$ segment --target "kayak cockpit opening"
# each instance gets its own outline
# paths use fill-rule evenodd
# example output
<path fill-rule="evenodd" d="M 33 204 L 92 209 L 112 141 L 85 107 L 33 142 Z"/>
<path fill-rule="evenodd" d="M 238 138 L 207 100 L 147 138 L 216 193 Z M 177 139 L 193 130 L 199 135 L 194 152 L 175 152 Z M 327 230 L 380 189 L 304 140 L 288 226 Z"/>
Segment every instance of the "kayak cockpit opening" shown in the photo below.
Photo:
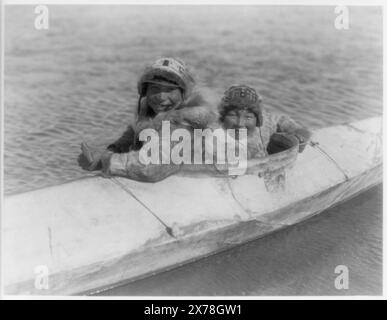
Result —
<path fill-rule="evenodd" d="M 291 135 L 278 133 L 273 134 L 268 145 L 266 156 L 249 159 L 247 160 L 247 164 L 243 174 L 234 175 L 230 169 L 231 166 L 227 164 L 219 164 L 217 163 L 204 165 L 184 164 L 178 174 L 181 175 L 200 178 L 204 176 L 225 177 L 229 176 L 236 177 L 239 175 L 255 175 L 258 177 L 271 177 L 275 174 L 282 173 L 293 165 L 297 159 L 299 151 L 299 144 L 298 139 Z"/>

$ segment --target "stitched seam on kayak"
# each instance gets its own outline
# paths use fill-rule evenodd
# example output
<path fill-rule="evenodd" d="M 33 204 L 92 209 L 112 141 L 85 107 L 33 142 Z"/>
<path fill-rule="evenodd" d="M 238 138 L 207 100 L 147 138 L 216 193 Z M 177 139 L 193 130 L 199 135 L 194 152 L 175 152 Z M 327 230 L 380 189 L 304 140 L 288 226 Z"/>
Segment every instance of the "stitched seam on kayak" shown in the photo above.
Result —
<path fill-rule="evenodd" d="M 140 204 L 150 213 L 166 228 L 166 231 L 171 237 L 176 238 L 173 233 L 172 228 L 167 225 L 160 217 L 158 217 L 156 213 L 151 209 L 132 192 L 134 191 L 129 190 L 126 186 L 117 180 L 117 179 L 113 177 L 110 179 L 124 191 L 130 195 Z"/>
<path fill-rule="evenodd" d="M 325 150 L 320 147 L 318 142 L 314 142 L 312 141 L 311 140 L 310 145 L 315 148 L 321 153 L 327 157 L 329 161 L 331 161 L 344 176 L 345 177 L 345 181 L 348 181 L 349 179 L 348 175 L 347 175 L 342 167 L 338 164 L 334 158 L 329 155 Z"/>

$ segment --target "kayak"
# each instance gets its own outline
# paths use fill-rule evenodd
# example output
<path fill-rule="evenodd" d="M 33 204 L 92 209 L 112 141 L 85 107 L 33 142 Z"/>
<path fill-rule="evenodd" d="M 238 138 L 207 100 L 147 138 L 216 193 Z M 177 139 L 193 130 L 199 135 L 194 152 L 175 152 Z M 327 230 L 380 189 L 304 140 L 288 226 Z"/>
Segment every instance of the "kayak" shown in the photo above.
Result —
<path fill-rule="evenodd" d="M 98 175 L 20 194 L 5 196 L 4 201 L 2 242 L 3 256 L 3 288 L 6 295 L 72 295 L 93 293 L 168 270 L 255 239 L 305 220 L 382 182 L 382 117 L 376 117 L 314 131 L 311 140 L 302 153 L 297 153 L 293 149 L 272 155 L 261 161 L 256 170 L 250 170 L 243 176 L 219 176 L 187 170 L 155 183 L 139 182 L 120 177 L 106 178 Z"/>

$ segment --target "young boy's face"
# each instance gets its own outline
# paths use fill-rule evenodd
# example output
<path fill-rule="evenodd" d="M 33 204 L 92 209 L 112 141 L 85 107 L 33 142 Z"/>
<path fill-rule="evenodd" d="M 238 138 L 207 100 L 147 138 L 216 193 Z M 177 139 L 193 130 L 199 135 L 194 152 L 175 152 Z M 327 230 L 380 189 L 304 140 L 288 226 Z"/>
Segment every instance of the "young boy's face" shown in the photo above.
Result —
<path fill-rule="evenodd" d="M 224 120 L 224 127 L 227 129 L 239 129 L 246 128 L 248 133 L 253 131 L 255 128 L 257 124 L 257 119 L 254 113 L 250 111 L 246 110 L 231 110 L 225 115 Z"/>
<path fill-rule="evenodd" d="M 168 85 L 150 83 L 147 87 L 146 95 L 148 104 L 153 110 L 156 114 L 170 110 L 179 105 L 183 100 L 182 93 L 180 88 L 172 86 L 166 86 Z"/>

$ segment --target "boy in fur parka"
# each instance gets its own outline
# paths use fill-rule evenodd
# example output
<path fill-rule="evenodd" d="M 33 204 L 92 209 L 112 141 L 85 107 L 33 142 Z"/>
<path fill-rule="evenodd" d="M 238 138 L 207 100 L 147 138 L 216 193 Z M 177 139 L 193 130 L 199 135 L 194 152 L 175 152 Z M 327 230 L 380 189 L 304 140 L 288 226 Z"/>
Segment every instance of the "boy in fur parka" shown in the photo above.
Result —
<path fill-rule="evenodd" d="M 138 103 L 137 118 L 134 124 L 129 125 L 127 129 L 119 139 L 108 146 L 106 151 L 102 153 L 91 148 L 85 143 L 81 145 L 83 157 L 87 160 L 83 167 L 88 170 L 102 169 L 107 174 L 114 174 L 114 170 L 132 179 L 150 181 L 158 180 L 158 173 L 162 176 L 171 170 L 176 170 L 176 166 L 169 168 L 165 165 L 158 167 L 153 165 L 143 166 L 138 159 L 138 151 L 143 143 L 137 138 L 142 129 L 154 129 L 160 132 L 162 121 L 170 121 L 172 131 L 177 128 L 185 128 L 190 130 L 207 128 L 211 122 L 216 121 L 216 115 L 207 104 L 201 95 L 194 91 L 195 87 L 195 80 L 184 63 L 172 58 L 162 58 L 146 68 L 138 83 L 139 99 Z M 118 163 L 132 164 L 132 170 L 125 168 L 120 169 Z M 128 176 L 128 171 L 133 172 Z"/>
<path fill-rule="evenodd" d="M 225 93 L 218 108 L 220 117 L 220 121 L 224 129 L 247 129 L 247 142 L 248 158 L 257 158 L 266 156 L 269 154 L 279 151 L 277 147 L 281 145 L 281 134 L 289 135 L 295 137 L 299 143 L 299 152 L 303 151 L 307 142 L 312 134 L 309 131 L 288 116 L 283 114 L 272 113 L 264 109 L 262 105 L 262 97 L 252 88 L 245 85 L 233 85 Z"/>

